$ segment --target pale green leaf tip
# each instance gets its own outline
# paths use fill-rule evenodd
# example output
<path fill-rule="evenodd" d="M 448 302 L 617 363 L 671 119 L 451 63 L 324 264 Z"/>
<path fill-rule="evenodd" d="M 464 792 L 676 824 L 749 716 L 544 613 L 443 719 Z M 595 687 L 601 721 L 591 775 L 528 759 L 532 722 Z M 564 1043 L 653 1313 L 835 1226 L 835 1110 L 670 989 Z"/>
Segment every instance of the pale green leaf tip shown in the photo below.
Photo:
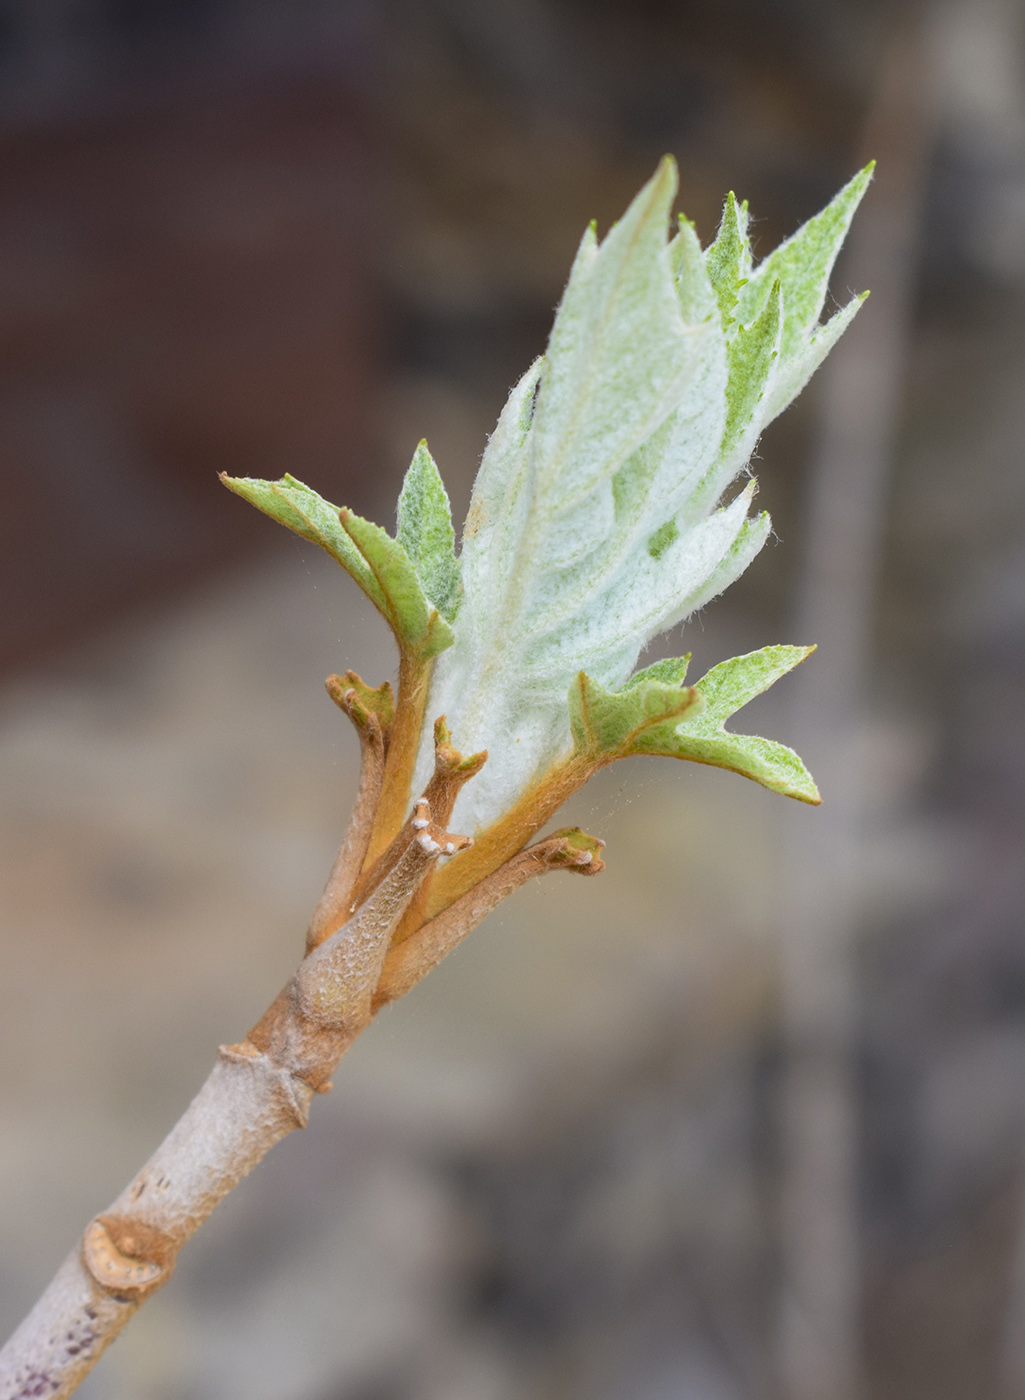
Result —
<path fill-rule="evenodd" d="M 661 160 L 652 178 L 640 193 L 632 208 L 636 208 L 642 199 L 647 206 L 644 216 L 645 221 L 651 217 L 663 220 L 667 219 L 678 187 L 678 171 L 675 159 L 670 155 L 666 155 Z"/>
<path fill-rule="evenodd" d="M 245 490 L 246 486 L 254 479 L 233 477 L 223 471 L 218 473 L 218 480 L 228 489 L 238 494 Z"/>
<path fill-rule="evenodd" d="M 790 797 L 807 805 L 816 807 L 823 804 L 820 791 L 811 774 L 798 755 L 790 750 L 803 771 L 803 779 L 787 787 L 778 788 L 779 795 Z"/>
<path fill-rule="evenodd" d="M 854 197 L 855 208 L 860 201 L 873 177 L 877 162 L 873 159 L 855 173 L 834 199 L 831 203 L 835 206 L 844 204 L 850 197 Z"/>

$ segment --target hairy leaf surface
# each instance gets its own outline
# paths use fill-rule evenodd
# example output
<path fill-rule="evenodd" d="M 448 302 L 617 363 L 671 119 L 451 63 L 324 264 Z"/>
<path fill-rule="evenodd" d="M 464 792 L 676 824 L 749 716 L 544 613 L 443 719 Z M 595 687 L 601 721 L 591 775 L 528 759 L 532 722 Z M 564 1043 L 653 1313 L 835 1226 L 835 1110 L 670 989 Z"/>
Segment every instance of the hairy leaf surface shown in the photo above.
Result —
<path fill-rule="evenodd" d="M 460 594 L 460 567 L 454 550 L 455 538 L 448 496 L 437 467 L 425 441 L 420 441 L 405 478 L 399 500 L 396 539 L 411 560 L 425 594 L 447 621 L 452 622 L 457 612 Z"/>
<path fill-rule="evenodd" d="M 381 528 L 347 510 L 334 506 L 290 474 L 275 482 L 258 479 L 222 477 L 226 486 L 293 531 L 327 551 L 353 577 L 391 626 L 401 647 L 426 658 L 435 655 L 453 642 L 453 631 L 426 596 L 407 552 Z"/>
<path fill-rule="evenodd" d="M 732 715 L 807 657 L 815 647 L 772 646 L 719 664 L 693 687 L 704 703 L 678 722 L 673 720 L 644 729 L 631 743 L 630 752 L 660 754 L 730 769 L 761 784 L 770 790 L 814 805 L 820 801 L 818 789 L 799 756 L 784 745 L 755 736 L 733 734 L 724 729 Z"/>

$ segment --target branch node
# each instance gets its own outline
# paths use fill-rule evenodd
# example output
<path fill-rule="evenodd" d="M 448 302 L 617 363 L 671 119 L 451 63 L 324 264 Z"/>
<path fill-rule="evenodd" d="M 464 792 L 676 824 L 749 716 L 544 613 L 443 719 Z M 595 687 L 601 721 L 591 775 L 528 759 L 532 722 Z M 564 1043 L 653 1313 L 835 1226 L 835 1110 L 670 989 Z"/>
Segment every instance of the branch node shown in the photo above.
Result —
<path fill-rule="evenodd" d="M 434 772 L 424 794 L 429 802 L 436 821 L 446 823 L 450 820 L 457 796 L 462 787 L 481 770 L 488 758 L 486 749 L 466 757 L 453 746 L 445 715 L 441 715 L 434 724 L 435 764 Z"/>
<path fill-rule="evenodd" d="M 332 674 L 325 679 L 325 686 L 330 697 L 347 715 L 360 733 L 361 738 L 371 715 L 376 716 L 386 748 L 394 719 L 395 711 L 394 691 L 389 681 L 376 688 L 368 686 L 356 672 L 349 670 L 342 676 Z"/>
<path fill-rule="evenodd" d="M 427 855 L 451 855 L 472 845 L 472 838 L 443 830 L 432 817 L 432 804 L 426 796 L 419 799 L 409 824 L 415 834 L 412 838 Z"/>
<path fill-rule="evenodd" d="M 598 874 L 606 868 L 600 853 L 605 848 L 605 842 L 584 832 L 578 828 L 565 828 L 533 848 L 527 848 L 537 853 L 537 858 L 544 861 L 546 868 L 559 869 L 588 876 Z"/>
<path fill-rule="evenodd" d="M 560 869 L 583 875 L 599 874 L 605 867 L 600 853 L 606 843 L 576 828 L 566 828 L 550 837 L 519 852 L 433 919 L 416 929 L 404 940 L 395 939 L 386 956 L 374 995 L 373 1007 L 375 1011 L 404 995 L 458 945 L 508 894 L 537 875 Z M 428 833 L 424 830 L 417 839 L 422 840 Z"/>
<path fill-rule="evenodd" d="M 329 676 L 326 682 L 329 695 L 348 715 L 357 729 L 361 747 L 361 768 L 359 788 L 348 828 L 325 888 L 307 930 L 306 954 L 325 940 L 344 920 L 351 908 L 360 871 L 365 860 L 382 791 L 389 740 L 394 717 L 394 698 L 388 681 L 376 690 L 366 686 L 355 672 L 349 671 L 345 677 Z"/>
<path fill-rule="evenodd" d="M 245 1066 L 271 1080 L 282 1102 L 298 1128 L 304 1128 L 308 1125 L 311 1086 L 306 1083 L 286 1066 L 279 1063 L 247 1037 L 242 1043 L 219 1046 L 218 1059 L 234 1065 Z M 270 1009 L 270 1013 L 253 1029 L 263 1028 L 264 1019 L 272 1023 L 281 1015 L 283 997 L 279 997 Z"/>
<path fill-rule="evenodd" d="M 173 1270 L 177 1246 L 171 1237 L 156 1227 L 140 1220 L 121 1216 L 99 1216 L 87 1228 L 83 1236 L 82 1258 L 87 1271 L 100 1287 L 119 1298 L 137 1300 L 167 1280 Z"/>

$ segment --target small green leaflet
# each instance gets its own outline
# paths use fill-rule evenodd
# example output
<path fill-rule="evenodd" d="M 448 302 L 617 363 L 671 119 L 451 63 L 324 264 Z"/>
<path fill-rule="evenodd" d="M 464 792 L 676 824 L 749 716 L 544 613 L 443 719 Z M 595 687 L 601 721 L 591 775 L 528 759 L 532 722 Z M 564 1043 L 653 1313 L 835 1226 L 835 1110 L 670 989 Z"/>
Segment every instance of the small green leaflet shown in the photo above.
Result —
<path fill-rule="evenodd" d="M 798 755 L 781 744 L 755 736 L 728 734 L 724 724 L 735 712 L 806 658 L 814 647 L 773 646 L 724 662 L 710 670 L 694 687 L 683 687 L 689 656 L 655 663 L 633 677 L 621 692 L 611 693 L 581 673 L 569 696 L 571 728 L 577 753 L 604 761 L 635 754 L 664 755 L 730 769 L 773 791 L 815 805 L 821 801 L 816 785 Z"/>
<path fill-rule="evenodd" d="M 740 318 L 746 325 L 756 317 L 774 283 L 778 281 L 782 288 L 786 309 L 782 348 L 786 358 L 799 353 L 807 337 L 816 329 L 827 293 L 830 274 L 855 212 L 871 180 L 874 168 L 873 161 L 855 175 L 827 206 L 761 262 L 740 291 Z"/>
<path fill-rule="evenodd" d="M 695 688 L 681 688 L 680 682 L 642 674 L 620 692 L 610 692 L 580 671 L 569 693 L 570 721 L 576 753 L 603 762 L 631 753 L 649 729 L 677 723 L 684 716 L 703 704 Z"/>
<path fill-rule="evenodd" d="M 723 330 L 729 332 L 734 322 L 734 314 L 741 291 L 748 279 L 751 269 L 751 252 L 747 234 L 748 210 L 746 202 L 739 206 L 732 190 L 727 197 L 717 237 L 705 254 L 706 269 L 716 294 Z"/>
<path fill-rule="evenodd" d="M 729 380 L 726 393 L 727 417 L 720 453 L 725 453 L 737 443 L 752 424 L 779 352 L 783 312 L 780 284 L 776 281 L 763 308 L 750 326 L 739 326 L 727 349 Z"/>
<path fill-rule="evenodd" d="M 451 628 L 425 595 L 414 566 L 404 548 L 382 529 L 347 510 L 336 507 L 289 474 L 276 482 L 246 478 L 231 478 L 222 473 L 221 480 L 230 489 L 273 518 L 325 550 L 345 568 L 388 621 L 401 648 L 425 660 L 448 647 L 454 639 Z"/>
<path fill-rule="evenodd" d="M 632 745 L 631 752 L 662 754 L 730 769 L 755 781 L 770 790 L 817 806 L 821 799 L 817 787 L 798 755 L 784 745 L 755 736 L 737 735 L 725 731 L 725 722 L 739 709 L 806 658 L 815 647 L 779 646 L 771 646 L 718 664 L 693 687 L 705 702 L 702 709 L 687 716 L 682 723 L 667 724 L 648 730 Z"/>
<path fill-rule="evenodd" d="M 667 249 L 681 312 L 685 323 L 690 326 L 699 325 L 717 313 L 719 304 L 718 295 L 705 263 L 705 256 L 693 224 L 681 214 L 677 222 L 677 232 Z"/>
<path fill-rule="evenodd" d="M 662 659 L 635 673 L 625 684 L 624 690 L 630 690 L 651 681 L 679 688 L 686 677 L 692 655 L 688 653 L 682 657 Z"/>
<path fill-rule="evenodd" d="M 450 622 L 454 620 L 460 599 L 460 566 L 454 551 L 455 538 L 448 496 L 438 470 L 425 441 L 420 441 L 405 477 L 398 504 L 398 524 L 396 538 L 412 562 L 424 592 L 445 619 Z"/>

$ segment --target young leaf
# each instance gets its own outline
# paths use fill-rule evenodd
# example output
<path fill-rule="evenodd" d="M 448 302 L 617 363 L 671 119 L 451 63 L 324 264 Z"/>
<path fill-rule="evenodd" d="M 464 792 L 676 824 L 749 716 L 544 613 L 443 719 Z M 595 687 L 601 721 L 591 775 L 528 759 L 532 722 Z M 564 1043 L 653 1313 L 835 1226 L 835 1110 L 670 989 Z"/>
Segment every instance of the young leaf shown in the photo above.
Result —
<path fill-rule="evenodd" d="M 729 379 L 726 392 L 727 415 L 721 450 L 722 457 L 734 456 L 738 462 L 745 461 L 753 449 L 762 424 L 759 406 L 771 382 L 780 350 L 783 310 L 781 286 L 776 282 L 758 318 L 748 327 L 740 326 L 729 345 L 727 353 Z"/>
<path fill-rule="evenodd" d="M 569 692 L 570 724 L 576 754 L 603 762 L 629 754 L 645 733 L 654 727 L 677 723 L 685 716 L 701 709 L 704 703 L 696 689 L 654 678 L 650 673 L 657 670 L 664 674 L 672 674 L 674 664 L 658 663 L 637 677 L 620 692 L 610 692 L 581 671 Z"/>
<path fill-rule="evenodd" d="M 398 505 L 398 524 L 396 538 L 412 562 L 425 594 L 448 622 L 453 621 L 458 608 L 460 591 L 460 567 L 454 551 L 455 538 L 448 497 L 439 472 L 425 441 L 420 441 L 405 477 Z"/>
<path fill-rule="evenodd" d="M 740 294 L 738 316 L 747 323 L 755 319 L 775 282 L 781 283 L 785 313 L 782 327 L 779 370 L 761 411 L 762 427 L 780 413 L 798 394 L 858 310 L 864 297 L 856 297 L 821 327 L 819 323 L 832 269 L 853 217 L 871 181 L 874 163 L 869 164 L 850 180 L 828 205 L 764 260 L 755 270 Z"/>
<path fill-rule="evenodd" d="M 556 317 L 546 355 L 532 432 L 532 459 L 537 488 L 550 510 L 565 511 L 617 468 L 661 422 L 678 401 L 697 364 L 679 309 L 666 254 L 666 227 L 677 184 L 675 164 L 667 158 L 599 248 L 589 236 L 581 250 Z"/>
<path fill-rule="evenodd" d="M 731 769 L 774 791 L 814 805 L 821 800 L 815 783 L 798 755 L 784 745 L 755 736 L 737 735 L 725 731 L 725 722 L 739 709 L 806 658 L 814 647 L 772 646 L 719 664 L 693 687 L 705 704 L 682 719 L 651 726 L 631 741 L 628 752 L 660 754 Z"/>
<path fill-rule="evenodd" d="M 686 677 L 692 655 L 688 653 L 678 658 L 666 658 L 656 662 L 636 673 L 625 683 L 624 690 L 628 690 L 650 681 L 672 686 L 681 686 Z"/>
<path fill-rule="evenodd" d="M 455 820 L 474 833 L 497 821 L 573 749 L 564 697 L 581 670 L 611 694 L 621 693 L 644 645 L 709 601 L 743 571 L 768 538 L 768 515 L 748 518 L 753 486 L 724 503 L 724 494 L 746 464 L 761 431 L 803 384 L 853 316 L 854 306 L 818 325 L 834 256 L 867 179 L 867 171 L 777 253 L 752 270 L 746 205 L 728 197 L 718 235 L 704 254 L 691 225 L 681 219 L 667 244 L 665 222 L 675 189 L 674 169 L 667 161 L 601 243 L 592 228 L 584 234 L 544 357 L 515 388 L 483 458 L 463 536 L 461 601 L 456 641 L 434 667 L 428 709 L 447 714 L 462 745 L 490 752 L 488 767 L 460 797 Z M 701 739 L 734 766 L 758 768 L 761 779 L 784 790 L 815 791 L 801 768 L 784 771 L 783 752 L 751 739 L 745 756 L 734 751 L 740 740 L 721 732 Z M 425 738 L 418 759 L 418 781 L 426 781 L 432 758 Z"/>
<path fill-rule="evenodd" d="M 288 474 L 278 481 L 244 478 L 233 478 L 222 472 L 220 479 L 228 489 L 241 496 L 269 516 L 323 549 L 345 568 L 381 611 L 385 611 L 385 600 L 372 571 L 342 527 L 338 508 L 300 481 Z"/>
<path fill-rule="evenodd" d="M 329 553 L 356 581 L 393 628 L 399 646 L 426 659 L 452 644 L 453 631 L 426 597 L 406 551 L 381 528 L 324 500 L 318 493 L 288 474 L 277 482 L 221 475 L 221 481 L 230 489 L 270 516 Z"/>
<path fill-rule="evenodd" d="M 780 414 L 800 392 L 854 318 L 869 293 L 865 292 L 850 301 L 827 321 L 813 331 L 804 344 L 788 356 L 782 354 L 778 370 L 764 403 L 762 422 L 763 426 Z"/>
<path fill-rule="evenodd" d="M 408 648 L 424 657 L 431 657 L 451 644 L 454 639 L 453 630 L 426 598 L 413 565 L 402 546 L 380 527 L 342 508 L 339 513 L 342 525 L 372 572 L 384 599 L 382 610 L 398 637 Z"/>
<path fill-rule="evenodd" d="M 786 309 L 782 349 L 785 356 L 791 356 L 818 323 L 826 297 L 830 275 L 854 214 L 870 183 L 874 167 L 874 161 L 856 174 L 828 205 L 762 261 L 750 276 L 740 295 L 739 314 L 742 321 L 749 323 L 757 316 L 774 282 L 780 281 Z"/>
<path fill-rule="evenodd" d="M 575 673 L 585 665 L 605 684 L 625 680 L 646 637 L 640 632 L 616 636 L 612 673 L 563 646 L 577 625 L 592 630 L 610 591 L 631 591 L 633 548 L 659 569 L 659 601 L 665 605 L 679 571 L 679 553 L 669 549 L 658 562 L 647 553 L 647 538 L 666 522 L 672 506 L 645 525 L 647 498 L 642 478 L 659 467 L 658 456 L 641 465 L 625 518 L 618 513 L 629 491 L 617 494 L 617 473 L 680 404 L 705 361 L 718 325 L 688 325 L 683 318 L 667 246 L 667 219 L 675 188 L 675 168 L 667 161 L 599 246 L 590 230 L 584 238 L 542 364 L 516 386 L 485 453 L 463 536 L 463 594 L 455 645 L 435 670 L 430 710 L 449 713 L 461 744 L 478 749 L 480 733 L 505 751 L 505 762 L 488 768 L 460 798 L 461 821 L 472 831 L 508 806 L 540 767 L 566 747 L 565 695 Z M 418 777 L 428 772 L 430 753 L 422 742 Z M 610 622 L 621 614 L 614 597 L 608 598 Z"/>
<path fill-rule="evenodd" d="M 751 255 L 747 232 L 748 212 L 746 202 L 739 207 L 732 191 L 727 196 L 717 237 L 707 250 L 705 257 L 707 272 L 715 291 L 724 331 L 729 330 L 734 324 L 734 313 L 737 307 L 741 292 L 749 277 L 751 265 Z"/>
<path fill-rule="evenodd" d="M 678 219 L 677 232 L 670 243 L 668 250 L 670 265 L 684 322 L 689 325 L 698 325 L 715 316 L 721 306 L 716 287 L 711 279 L 694 225 L 682 215 Z"/>

